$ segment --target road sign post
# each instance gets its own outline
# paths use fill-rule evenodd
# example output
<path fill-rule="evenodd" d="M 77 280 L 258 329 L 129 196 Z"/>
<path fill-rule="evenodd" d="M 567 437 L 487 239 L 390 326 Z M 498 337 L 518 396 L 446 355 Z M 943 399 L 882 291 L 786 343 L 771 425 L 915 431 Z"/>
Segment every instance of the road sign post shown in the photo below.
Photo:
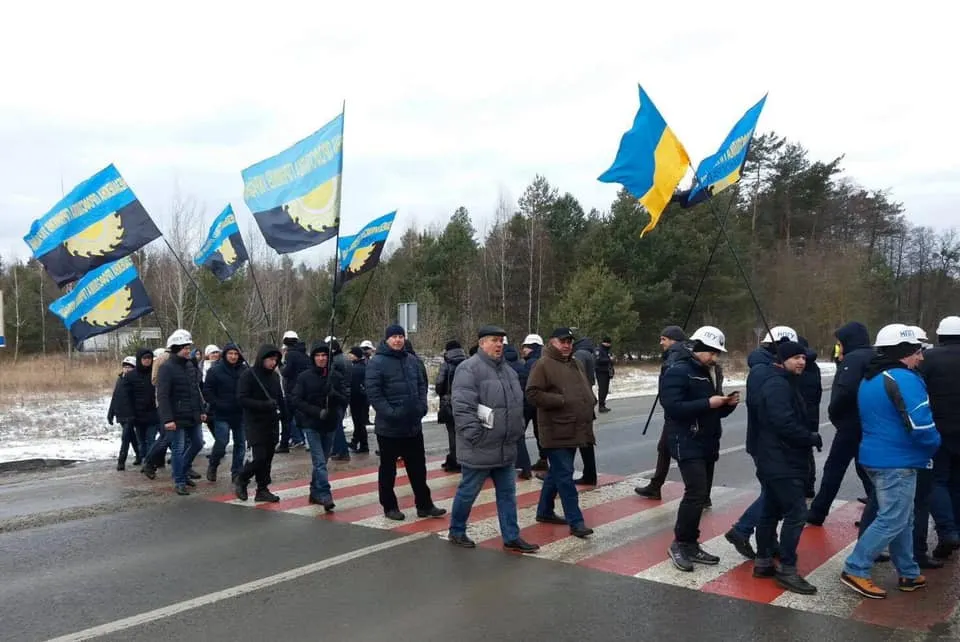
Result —
<path fill-rule="evenodd" d="M 413 334 L 417 332 L 418 322 L 418 306 L 416 302 L 398 303 L 397 323 L 405 329 L 408 334 Z"/>

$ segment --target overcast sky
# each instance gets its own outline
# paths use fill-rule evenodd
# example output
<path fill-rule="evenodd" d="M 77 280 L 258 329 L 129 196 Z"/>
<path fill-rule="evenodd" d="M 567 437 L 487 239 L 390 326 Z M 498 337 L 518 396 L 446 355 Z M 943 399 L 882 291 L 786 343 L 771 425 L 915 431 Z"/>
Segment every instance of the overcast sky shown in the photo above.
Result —
<path fill-rule="evenodd" d="M 399 226 L 442 224 L 459 204 L 469 208 L 479 229 L 488 225 L 501 190 L 514 202 L 536 173 L 579 198 L 585 209 L 607 209 L 618 188 L 595 180 L 609 165 L 638 105 L 636 84 L 640 81 L 695 160 L 714 151 L 738 117 L 767 91 L 770 95 L 759 125 L 805 144 L 818 159 L 844 154 L 847 173 L 868 188 L 891 189 L 913 222 L 941 227 L 959 224 L 960 169 L 955 86 L 948 63 L 956 59 L 955 24 L 918 3 L 896 4 L 896 13 L 867 2 L 625 2 L 381 2 L 62 2 L 33 1 L 5 6 L 0 31 L 0 257 L 28 256 L 22 238 L 32 221 L 47 211 L 72 186 L 113 161 L 163 230 L 175 191 L 194 198 L 206 211 L 205 224 L 231 201 L 246 235 L 251 217 L 242 200 L 241 170 L 308 135 L 337 114 L 345 98 L 343 233 L 396 208 Z"/>

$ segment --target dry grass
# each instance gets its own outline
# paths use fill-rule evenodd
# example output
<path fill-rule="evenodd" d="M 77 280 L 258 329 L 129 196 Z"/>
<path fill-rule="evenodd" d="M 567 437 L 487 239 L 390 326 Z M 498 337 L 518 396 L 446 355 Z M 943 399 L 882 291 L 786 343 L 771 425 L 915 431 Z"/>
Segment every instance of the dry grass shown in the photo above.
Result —
<path fill-rule="evenodd" d="M 112 359 L 86 357 L 69 359 L 64 355 L 39 356 L 21 357 L 16 363 L 10 358 L 0 359 L 0 407 L 25 398 L 46 395 L 69 396 L 81 398 L 109 394 L 121 369 L 119 363 Z"/>

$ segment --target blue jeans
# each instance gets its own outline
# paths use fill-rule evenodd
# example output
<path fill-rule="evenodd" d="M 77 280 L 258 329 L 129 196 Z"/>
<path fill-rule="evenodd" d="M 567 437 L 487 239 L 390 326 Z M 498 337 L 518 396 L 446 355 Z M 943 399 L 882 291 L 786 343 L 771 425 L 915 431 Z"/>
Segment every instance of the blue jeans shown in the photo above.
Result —
<path fill-rule="evenodd" d="M 769 480 L 763 483 L 761 496 L 763 500 L 762 515 L 757 528 L 757 566 L 772 566 L 772 559 L 775 549 L 779 550 L 782 573 L 790 574 L 796 572 L 797 556 L 797 547 L 805 524 L 807 513 L 805 494 L 807 482 L 807 478 L 786 478 Z M 780 530 L 779 545 L 777 543 L 777 525 L 782 519 L 783 523 Z"/>
<path fill-rule="evenodd" d="M 934 467 L 933 471 L 934 485 L 930 500 L 930 512 L 934 519 L 939 539 L 943 541 L 952 541 L 960 539 L 960 528 L 957 523 L 957 516 L 960 512 L 960 455 L 951 452 L 948 448 L 941 446 L 934 458 Z"/>
<path fill-rule="evenodd" d="M 140 445 L 141 459 L 145 465 L 148 461 L 152 448 L 157 436 L 158 426 L 154 424 L 135 424 L 135 433 Z"/>
<path fill-rule="evenodd" d="M 333 445 L 331 455 L 349 455 L 349 450 L 345 435 L 343 423 L 346 409 L 341 407 L 336 408 L 337 416 L 337 427 L 333 434 Z"/>
<path fill-rule="evenodd" d="M 329 432 L 322 433 L 309 428 L 304 428 L 303 433 L 309 446 L 312 463 L 312 472 L 310 486 L 310 497 L 321 502 L 332 500 L 332 492 L 328 477 L 327 460 L 330 455 L 335 433 Z"/>
<path fill-rule="evenodd" d="M 573 479 L 576 448 L 545 448 L 544 453 L 549 461 L 549 469 L 545 477 L 537 509 L 537 516 L 544 517 L 554 514 L 554 504 L 558 493 L 562 504 L 565 519 L 572 528 L 584 527 L 584 519 L 578 503 L 578 491 Z"/>
<path fill-rule="evenodd" d="M 516 475 L 513 466 L 507 466 L 490 469 L 478 469 L 462 466 L 461 480 L 453 502 L 450 521 L 450 535 L 465 536 L 467 522 L 471 509 L 487 477 L 492 478 L 494 485 L 497 511 L 501 534 L 505 543 L 513 542 L 520 538 L 520 533 L 517 516 L 516 487 Z"/>
<path fill-rule="evenodd" d="M 810 507 L 809 517 L 822 521 L 828 515 L 831 506 L 839 491 L 851 460 L 855 463 L 857 473 L 860 478 L 864 488 L 865 494 L 869 496 L 872 484 L 870 478 L 856 460 L 859 453 L 860 435 L 849 430 L 838 430 L 831 445 L 829 453 L 822 472 L 820 488 Z"/>
<path fill-rule="evenodd" d="M 889 548 L 892 563 L 902 578 L 917 578 L 921 572 L 914 558 L 913 547 L 914 499 L 916 493 L 917 471 L 913 469 L 879 469 L 867 468 L 867 472 L 874 486 L 878 509 L 876 517 L 863 533 L 845 563 L 844 572 L 857 577 L 869 577 L 876 558 L 883 550 Z"/>
<path fill-rule="evenodd" d="M 187 473 L 192 466 L 193 460 L 203 447 L 202 425 L 197 425 L 184 428 L 179 427 L 173 431 L 167 431 L 172 455 L 172 477 L 176 486 L 182 486 L 186 484 L 187 478 Z"/>
<path fill-rule="evenodd" d="M 761 492 L 757 499 L 747 508 L 736 523 L 732 527 L 734 531 L 746 538 L 750 538 L 759 524 L 763 513 L 763 508 L 765 496 L 763 488 L 761 486 Z"/>
<path fill-rule="evenodd" d="M 232 438 L 233 442 L 233 449 L 231 467 L 231 475 L 239 474 L 243 467 L 246 447 L 243 428 L 241 420 L 236 419 L 232 421 L 220 420 L 214 420 L 214 435 L 215 441 L 211 453 L 208 458 L 210 466 L 217 467 L 225 456 L 228 441 Z"/>
<path fill-rule="evenodd" d="M 918 560 L 927 557 L 928 549 L 927 541 L 929 532 L 930 502 L 933 485 L 933 470 L 922 469 L 917 471 L 917 480 L 914 501 L 913 543 L 914 559 Z M 878 510 L 878 506 L 875 491 L 869 497 L 861 517 L 858 537 L 863 535 L 865 531 L 876 518 Z"/>

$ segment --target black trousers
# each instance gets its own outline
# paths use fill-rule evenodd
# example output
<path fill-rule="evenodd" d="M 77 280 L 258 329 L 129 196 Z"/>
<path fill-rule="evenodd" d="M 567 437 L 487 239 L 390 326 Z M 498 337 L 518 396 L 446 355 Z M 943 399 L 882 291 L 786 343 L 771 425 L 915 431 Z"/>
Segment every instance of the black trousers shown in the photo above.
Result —
<path fill-rule="evenodd" d="M 409 481 L 414 493 L 416 509 L 427 510 L 433 506 L 430 490 L 426 481 L 426 466 L 423 433 L 413 437 L 389 437 L 377 435 L 380 456 L 379 473 L 379 500 L 385 512 L 400 509 L 394 489 L 396 481 L 396 464 L 398 458 L 403 458 Z"/>
<path fill-rule="evenodd" d="M 533 432 L 537 444 L 538 454 L 538 459 L 545 460 L 546 456 L 540 442 L 538 424 L 537 415 L 536 410 L 529 411 L 525 410 L 525 425 L 532 421 L 533 423 Z"/>
<path fill-rule="evenodd" d="M 267 490 L 271 477 L 271 470 L 275 449 L 275 444 L 271 442 L 270 444 L 252 445 L 252 459 L 246 462 L 240 474 L 240 482 L 244 485 L 248 484 L 252 478 L 256 478 L 258 490 Z"/>
<path fill-rule="evenodd" d="M 605 407 L 607 398 L 609 393 L 609 387 L 611 378 L 608 373 L 597 372 L 596 376 L 598 387 L 599 407 Z"/>
<path fill-rule="evenodd" d="M 664 425 L 657 446 L 658 457 L 654 474 L 651 479 L 650 486 L 659 489 L 664 485 L 670 468 L 671 461 L 671 457 L 668 444 L 668 430 Z"/>
<path fill-rule="evenodd" d="M 368 432 L 366 427 L 369 423 L 369 403 L 351 401 L 350 406 L 350 414 L 353 425 L 353 435 L 351 441 L 361 449 L 368 449 Z"/>
<path fill-rule="evenodd" d="M 457 466 L 456 441 L 455 422 L 449 422 L 445 424 L 448 437 L 448 454 L 445 462 L 448 467 Z"/>
<path fill-rule="evenodd" d="M 699 524 L 704 506 L 709 497 L 714 471 L 715 462 L 702 459 L 683 460 L 678 464 L 685 488 L 683 497 L 679 506 L 675 527 L 675 540 L 682 545 L 696 546 L 700 536 Z"/>
<path fill-rule="evenodd" d="M 583 463 L 583 472 L 582 477 L 585 481 L 596 482 L 597 480 L 597 472 L 595 448 L 594 446 L 581 446 L 579 450 Z"/>

